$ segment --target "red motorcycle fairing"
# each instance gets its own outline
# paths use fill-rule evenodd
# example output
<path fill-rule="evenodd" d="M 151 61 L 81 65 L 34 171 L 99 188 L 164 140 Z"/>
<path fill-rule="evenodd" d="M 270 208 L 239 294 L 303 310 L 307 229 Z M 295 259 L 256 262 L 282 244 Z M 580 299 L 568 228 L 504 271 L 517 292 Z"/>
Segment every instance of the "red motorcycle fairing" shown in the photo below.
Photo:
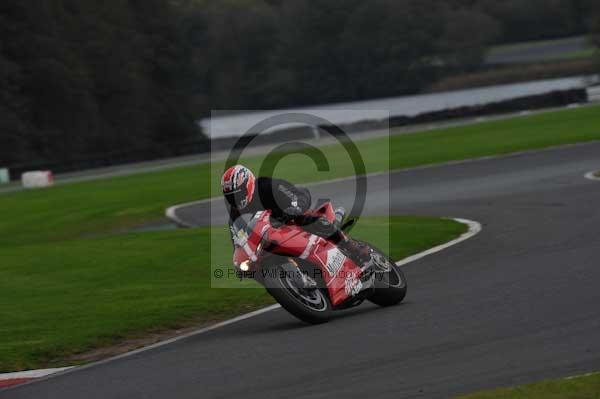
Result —
<path fill-rule="evenodd" d="M 262 256 L 260 245 L 268 241 L 269 253 L 302 259 L 312 264 L 320 269 L 322 278 L 326 285 L 331 303 L 335 307 L 341 304 L 361 291 L 363 287 L 361 280 L 362 270 L 349 258 L 345 256 L 333 242 L 305 231 L 300 225 L 285 224 L 275 228 L 270 221 L 270 210 L 258 212 L 252 219 L 245 230 L 239 230 L 235 232 L 234 243 L 236 247 L 234 254 L 234 264 L 239 267 L 243 262 L 247 262 L 248 270 L 259 271 Z M 335 216 L 332 206 L 329 201 L 309 214 L 323 216 L 333 222 Z"/>

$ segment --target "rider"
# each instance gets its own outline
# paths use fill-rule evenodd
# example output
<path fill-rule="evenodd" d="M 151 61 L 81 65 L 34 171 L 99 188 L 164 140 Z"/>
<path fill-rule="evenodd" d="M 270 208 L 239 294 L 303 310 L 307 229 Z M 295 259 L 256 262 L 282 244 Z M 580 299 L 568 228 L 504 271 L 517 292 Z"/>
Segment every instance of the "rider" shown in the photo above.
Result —
<path fill-rule="evenodd" d="M 357 246 L 355 253 L 362 253 L 362 247 L 353 240 L 347 239 L 341 232 L 338 225 L 330 223 L 326 218 L 312 218 L 302 216 L 311 206 L 311 195 L 308 189 L 296 186 L 286 180 L 267 177 L 255 177 L 249 169 L 242 165 L 235 165 L 226 170 L 221 179 L 222 190 L 229 208 L 229 225 L 233 241 L 233 233 L 232 224 L 243 214 L 252 214 L 265 209 L 271 210 L 272 217 L 281 224 L 292 220 L 297 224 L 303 226 L 307 231 L 350 247 Z M 336 216 L 343 217 L 343 210 L 336 210 Z"/>

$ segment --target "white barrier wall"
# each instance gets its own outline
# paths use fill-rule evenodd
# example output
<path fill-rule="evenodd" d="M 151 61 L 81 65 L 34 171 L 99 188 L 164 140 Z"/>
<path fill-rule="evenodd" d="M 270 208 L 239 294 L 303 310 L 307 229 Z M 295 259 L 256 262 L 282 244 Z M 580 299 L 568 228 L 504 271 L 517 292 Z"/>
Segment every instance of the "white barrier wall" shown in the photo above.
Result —
<path fill-rule="evenodd" d="M 587 88 L 588 97 L 588 101 L 591 102 L 599 102 L 600 100 L 600 86 L 592 86 Z"/>
<path fill-rule="evenodd" d="M 48 187 L 54 185 L 54 180 L 53 175 L 51 171 L 30 171 L 22 174 L 21 178 L 23 187 L 26 188 L 33 188 Z"/>
<path fill-rule="evenodd" d="M 10 182 L 10 179 L 9 170 L 5 168 L 0 168 L 0 184 L 5 184 Z"/>

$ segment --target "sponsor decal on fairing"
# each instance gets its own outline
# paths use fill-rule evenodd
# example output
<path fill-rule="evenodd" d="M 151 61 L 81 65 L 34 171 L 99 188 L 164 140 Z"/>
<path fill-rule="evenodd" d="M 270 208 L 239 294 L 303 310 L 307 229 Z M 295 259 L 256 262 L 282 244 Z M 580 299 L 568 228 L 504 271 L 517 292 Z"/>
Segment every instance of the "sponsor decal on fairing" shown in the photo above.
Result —
<path fill-rule="evenodd" d="M 345 291 L 348 296 L 353 296 L 359 293 L 363 287 L 362 283 L 355 273 L 350 273 L 346 276 L 345 281 Z"/>
<path fill-rule="evenodd" d="M 339 271 L 342 267 L 347 257 L 337 248 L 333 248 L 327 251 L 327 260 L 326 267 L 331 277 L 335 277 Z"/>

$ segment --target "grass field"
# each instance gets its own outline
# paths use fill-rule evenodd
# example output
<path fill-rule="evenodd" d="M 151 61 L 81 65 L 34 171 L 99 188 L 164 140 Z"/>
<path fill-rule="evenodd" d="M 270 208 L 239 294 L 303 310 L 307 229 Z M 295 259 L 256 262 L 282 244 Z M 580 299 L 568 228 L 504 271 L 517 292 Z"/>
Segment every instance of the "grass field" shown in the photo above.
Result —
<path fill-rule="evenodd" d="M 521 42 L 505 44 L 496 45 L 491 47 L 491 51 L 517 50 L 524 50 L 534 48 L 540 46 L 552 45 L 557 44 L 563 44 L 571 42 L 578 39 L 574 37 L 570 37 L 568 38 L 553 39 L 541 40 L 537 40 Z"/>
<path fill-rule="evenodd" d="M 587 58 L 591 58 L 598 54 L 599 50 L 595 48 L 587 48 L 576 51 L 565 53 L 562 57 L 558 57 L 558 59 L 568 59 Z"/>
<path fill-rule="evenodd" d="M 600 373 L 574 378 L 553 380 L 511 388 L 505 388 L 487 391 L 461 396 L 456 399 L 600 399 Z"/>
<path fill-rule="evenodd" d="M 2 248 L 0 252 L 0 290 L 2 297 L 0 308 L 0 372 L 63 365 L 70 355 L 153 332 L 209 321 L 220 320 L 273 302 L 262 288 L 234 289 L 210 289 L 210 264 L 231 264 L 231 246 L 225 227 L 210 233 L 207 228 L 116 235 Z M 392 239 L 391 254 L 398 259 L 448 241 L 466 231 L 466 226 L 450 220 L 412 217 L 395 217 L 389 221 L 379 218 L 364 218 L 353 232 L 356 237 L 367 239 L 377 245 L 380 239 L 386 239 L 389 231 Z M 220 259 L 209 259 L 210 249 L 209 232 L 213 238 L 212 245 L 222 247 Z M 255 282 L 249 281 L 247 286 L 254 287 Z"/>
<path fill-rule="evenodd" d="M 216 190 L 223 164 L 196 166 L 53 187 L 48 189 L 9 193 L 0 195 L 0 352 L 0 372 L 58 364 L 69 355 L 150 331 L 174 327 L 191 322 L 221 319 L 263 305 L 271 300 L 260 290 L 228 290 L 226 295 L 220 290 L 207 290 L 209 262 L 206 256 L 209 232 L 205 229 L 134 234 L 125 232 L 131 227 L 161 218 L 166 207 L 177 203 L 209 197 Z M 368 172 L 374 172 L 600 139 L 600 108 L 595 106 L 401 136 L 363 141 L 359 145 Z M 456 236 L 464 227 L 434 220 L 395 218 L 394 236 L 403 238 L 392 246 L 392 253 L 397 257 L 418 251 Z M 299 183 L 352 175 L 350 160 L 339 145 L 322 148 L 332 167 L 329 172 L 320 173 L 306 156 L 290 155 L 275 168 L 275 174 Z M 371 242 L 380 227 L 363 218 L 361 228 Z M 254 157 L 243 162 L 257 169 L 264 158 Z M 229 244 L 225 238 L 216 245 Z M 230 247 L 222 251 L 229 257 Z"/>
<path fill-rule="evenodd" d="M 174 204 L 208 197 L 217 192 L 223 164 L 203 165 L 53 187 L 45 190 L 0 194 L 0 247 L 57 241 L 124 229 L 162 217 L 165 208 Z M 418 134 L 392 136 L 389 141 L 383 138 L 360 142 L 360 149 L 368 172 L 374 172 L 519 151 L 600 139 L 600 106 L 594 106 L 459 127 L 444 129 Z M 319 172 L 307 157 L 300 155 L 291 155 L 275 169 L 275 174 L 298 183 L 351 175 L 353 171 L 349 158 L 340 146 L 330 146 L 322 148 L 333 168 L 328 172 Z M 262 164 L 262 156 L 244 160 L 247 165 L 256 169 Z"/>
<path fill-rule="evenodd" d="M 584 58 L 590 58 L 596 53 L 597 49 L 590 43 L 586 43 L 584 38 L 568 38 L 525 42 L 492 46 L 488 52 L 488 56 L 494 57 L 503 56 L 507 56 L 531 53 L 536 54 L 542 52 L 541 56 L 535 58 L 541 61 L 548 61 L 565 59 Z M 559 50 L 553 51 L 548 50 L 558 46 Z M 567 48 L 567 50 L 560 51 L 561 48 Z M 583 40 L 583 43 L 579 43 Z"/>

